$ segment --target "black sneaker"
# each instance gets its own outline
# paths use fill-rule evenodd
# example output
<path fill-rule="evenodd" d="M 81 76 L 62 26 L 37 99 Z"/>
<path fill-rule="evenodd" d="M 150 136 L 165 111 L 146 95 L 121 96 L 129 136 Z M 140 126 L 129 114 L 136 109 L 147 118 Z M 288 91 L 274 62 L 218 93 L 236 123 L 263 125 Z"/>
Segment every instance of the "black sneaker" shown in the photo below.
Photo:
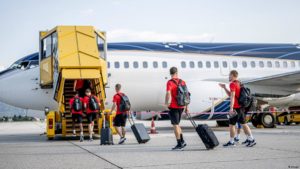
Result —
<path fill-rule="evenodd" d="M 242 141 L 243 146 L 245 144 L 247 144 L 251 141 L 248 139 L 247 139 L 243 142 Z"/>
<path fill-rule="evenodd" d="M 256 142 L 254 138 L 251 142 L 250 140 L 246 146 L 248 147 L 252 147 L 256 145 Z"/>
<path fill-rule="evenodd" d="M 239 142 L 240 139 L 236 137 L 234 139 L 235 142 Z"/>
<path fill-rule="evenodd" d="M 174 151 L 182 151 L 183 150 L 183 146 L 178 144 L 173 148 L 171 149 Z"/>
<path fill-rule="evenodd" d="M 233 143 L 229 141 L 225 144 L 223 144 L 223 147 L 234 147 L 235 145 L 234 141 Z"/>
<path fill-rule="evenodd" d="M 181 144 L 182 144 L 182 148 L 186 147 L 187 145 L 185 141 L 183 140 Z"/>

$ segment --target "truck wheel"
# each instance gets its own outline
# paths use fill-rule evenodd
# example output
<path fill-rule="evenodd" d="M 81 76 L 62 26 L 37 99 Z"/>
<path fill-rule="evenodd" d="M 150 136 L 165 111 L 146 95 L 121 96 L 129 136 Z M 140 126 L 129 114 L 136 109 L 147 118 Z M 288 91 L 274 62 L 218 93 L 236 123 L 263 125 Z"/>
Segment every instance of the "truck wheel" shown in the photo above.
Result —
<path fill-rule="evenodd" d="M 287 117 L 285 117 L 284 120 L 284 124 L 286 125 L 290 125 L 292 123 L 289 122 Z"/>
<path fill-rule="evenodd" d="M 226 121 L 216 121 L 219 128 L 220 127 L 228 127 L 229 125 L 229 121 L 228 120 Z"/>
<path fill-rule="evenodd" d="M 258 118 L 258 114 L 253 114 L 251 117 L 251 122 L 254 127 L 257 127 L 259 124 Z"/>
<path fill-rule="evenodd" d="M 268 113 L 263 113 L 260 117 L 260 121 L 262 125 L 266 128 L 274 128 L 275 126 L 275 119 L 273 115 L 274 114 Z"/>

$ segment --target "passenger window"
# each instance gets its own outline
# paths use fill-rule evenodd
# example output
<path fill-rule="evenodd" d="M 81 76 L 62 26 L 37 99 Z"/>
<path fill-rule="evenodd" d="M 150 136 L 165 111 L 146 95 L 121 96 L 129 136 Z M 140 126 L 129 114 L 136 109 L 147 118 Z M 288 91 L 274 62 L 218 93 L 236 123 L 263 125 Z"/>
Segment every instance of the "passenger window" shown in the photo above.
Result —
<path fill-rule="evenodd" d="M 293 60 L 291 63 L 291 67 L 294 68 L 295 68 L 295 62 Z"/>
<path fill-rule="evenodd" d="M 57 57 L 57 44 L 58 46 L 57 39 L 57 33 L 56 32 L 52 34 L 52 56 Z"/>
<path fill-rule="evenodd" d="M 120 68 L 120 63 L 118 62 L 114 62 L 114 67 L 116 68 Z"/>
<path fill-rule="evenodd" d="M 148 68 L 148 62 L 144 61 L 143 64 L 143 68 Z"/>
<path fill-rule="evenodd" d="M 232 63 L 233 68 L 237 68 L 237 63 L 238 62 L 234 61 Z"/>
<path fill-rule="evenodd" d="M 186 68 L 186 62 L 182 61 L 181 63 L 181 67 L 184 68 Z"/>
<path fill-rule="evenodd" d="M 208 60 L 206 63 L 206 68 L 211 68 L 211 64 Z"/>
<path fill-rule="evenodd" d="M 244 61 L 242 63 L 243 68 L 247 68 L 247 63 L 248 62 Z"/>
<path fill-rule="evenodd" d="M 251 67 L 254 68 L 256 67 L 256 65 L 255 61 L 251 61 Z"/>
<path fill-rule="evenodd" d="M 222 62 L 223 68 L 227 68 L 228 67 L 228 63 L 225 61 Z"/>
<path fill-rule="evenodd" d="M 280 67 L 280 62 L 278 61 L 275 62 L 275 67 L 278 68 Z"/>
<path fill-rule="evenodd" d="M 133 65 L 134 68 L 138 68 L 139 66 L 138 62 L 136 60 L 135 62 L 134 60 Z"/>
<path fill-rule="evenodd" d="M 287 61 L 284 61 L 283 63 L 283 67 L 286 68 L 288 67 Z"/>
<path fill-rule="evenodd" d="M 263 61 L 259 61 L 259 65 L 262 69 L 264 66 L 264 62 Z"/>
<path fill-rule="evenodd" d="M 124 62 L 124 68 L 129 68 L 129 62 L 125 61 L 127 62 Z"/>
<path fill-rule="evenodd" d="M 156 61 L 153 62 L 153 67 L 156 68 L 158 68 L 158 62 Z"/>
<path fill-rule="evenodd" d="M 202 68 L 203 66 L 203 65 L 202 61 L 199 61 L 198 64 L 198 68 Z"/>
<path fill-rule="evenodd" d="M 50 48 L 52 47 L 51 43 L 52 39 L 51 35 L 50 35 L 44 39 L 43 38 L 42 46 L 43 44 L 42 55 L 42 59 L 46 58 L 50 56 L 51 56 L 52 49 Z"/>
<path fill-rule="evenodd" d="M 194 68 L 195 67 L 195 63 L 192 61 L 190 61 L 190 68 Z"/>
<path fill-rule="evenodd" d="M 167 68 L 167 62 L 165 61 L 162 62 L 162 67 L 165 68 Z"/>
<path fill-rule="evenodd" d="M 267 67 L 271 68 L 272 66 L 272 62 L 270 61 L 267 62 Z"/>
<path fill-rule="evenodd" d="M 214 68 L 219 68 L 219 62 L 218 61 L 214 61 Z"/>
<path fill-rule="evenodd" d="M 107 62 L 107 67 L 110 68 L 110 62 Z"/>

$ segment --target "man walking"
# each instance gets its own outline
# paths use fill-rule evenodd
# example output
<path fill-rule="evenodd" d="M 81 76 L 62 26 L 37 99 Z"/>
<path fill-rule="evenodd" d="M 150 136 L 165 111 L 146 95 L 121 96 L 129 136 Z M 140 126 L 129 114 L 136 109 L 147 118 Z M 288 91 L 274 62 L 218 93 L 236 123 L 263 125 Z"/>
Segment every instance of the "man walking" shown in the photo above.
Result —
<path fill-rule="evenodd" d="M 236 70 L 232 70 L 229 75 L 230 87 L 230 91 L 226 88 L 225 84 L 218 84 L 225 90 L 226 94 L 230 97 L 230 103 L 229 120 L 230 140 L 225 144 L 222 146 L 226 147 L 235 146 L 235 144 L 234 140 L 236 131 L 235 132 L 236 127 L 235 126 L 238 121 L 241 124 L 245 134 L 247 135 L 247 139 L 241 144 L 246 144 L 247 147 L 252 147 L 257 144 L 256 143 L 256 142 L 252 135 L 251 131 L 249 127 L 246 123 L 245 114 L 245 108 L 241 107 L 238 102 L 238 100 L 240 96 L 240 90 L 241 88 L 240 83 L 238 80 L 238 73 Z"/>
<path fill-rule="evenodd" d="M 166 94 L 165 99 L 165 103 L 166 105 L 169 109 L 169 115 L 171 122 L 171 123 L 173 126 L 174 131 L 177 142 L 177 145 L 171 150 L 181 150 L 187 145 L 184 140 L 181 128 L 179 125 L 181 118 L 182 113 L 186 107 L 186 111 L 188 111 L 187 108 L 187 106 L 179 106 L 176 99 L 177 97 L 177 89 L 178 85 L 186 85 L 184 81 L 178 78 L 178 70 L 176 67 L 172 67 L 170 70 L 171 79 L 167 82 Z"/>

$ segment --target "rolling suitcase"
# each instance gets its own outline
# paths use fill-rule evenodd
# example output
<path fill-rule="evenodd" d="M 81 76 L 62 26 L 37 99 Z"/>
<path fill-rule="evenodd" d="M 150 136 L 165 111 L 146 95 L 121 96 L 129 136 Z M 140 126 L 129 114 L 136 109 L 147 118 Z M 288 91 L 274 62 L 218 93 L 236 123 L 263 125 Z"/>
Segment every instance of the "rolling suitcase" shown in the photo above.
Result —
<path fill-rule="evenodd" d="M 106 126 L 105 115 L 103 118 L 103 126 L 101 130 L 101 134 L 100 145 L 111 145 L 115 144 L 113 142 L 113 137 L 111 128 L 107 127 Z"/>
<path fill-rule="evenodd" d="M 205 124 L 201 124 L 197 125 L 188 112 L 186 112 L 187 115 L 192 124 L 199 136 L 203 142 L 207 150 L 212 149 L 213 149 L 219 145 L 219 142 L 217 138 L 214 133 L 209 126 Z"/>
<path fill-rule="evenodd" d="M 148 142 L 150 139 L 150 137 L 144 125 L 145 124 L 139 123 L 135 123 L 132 117 L 131 113 L 129 113 L 129 117 L 128 120 L 131 125 L 131 128 L 139 144 Z"/>

